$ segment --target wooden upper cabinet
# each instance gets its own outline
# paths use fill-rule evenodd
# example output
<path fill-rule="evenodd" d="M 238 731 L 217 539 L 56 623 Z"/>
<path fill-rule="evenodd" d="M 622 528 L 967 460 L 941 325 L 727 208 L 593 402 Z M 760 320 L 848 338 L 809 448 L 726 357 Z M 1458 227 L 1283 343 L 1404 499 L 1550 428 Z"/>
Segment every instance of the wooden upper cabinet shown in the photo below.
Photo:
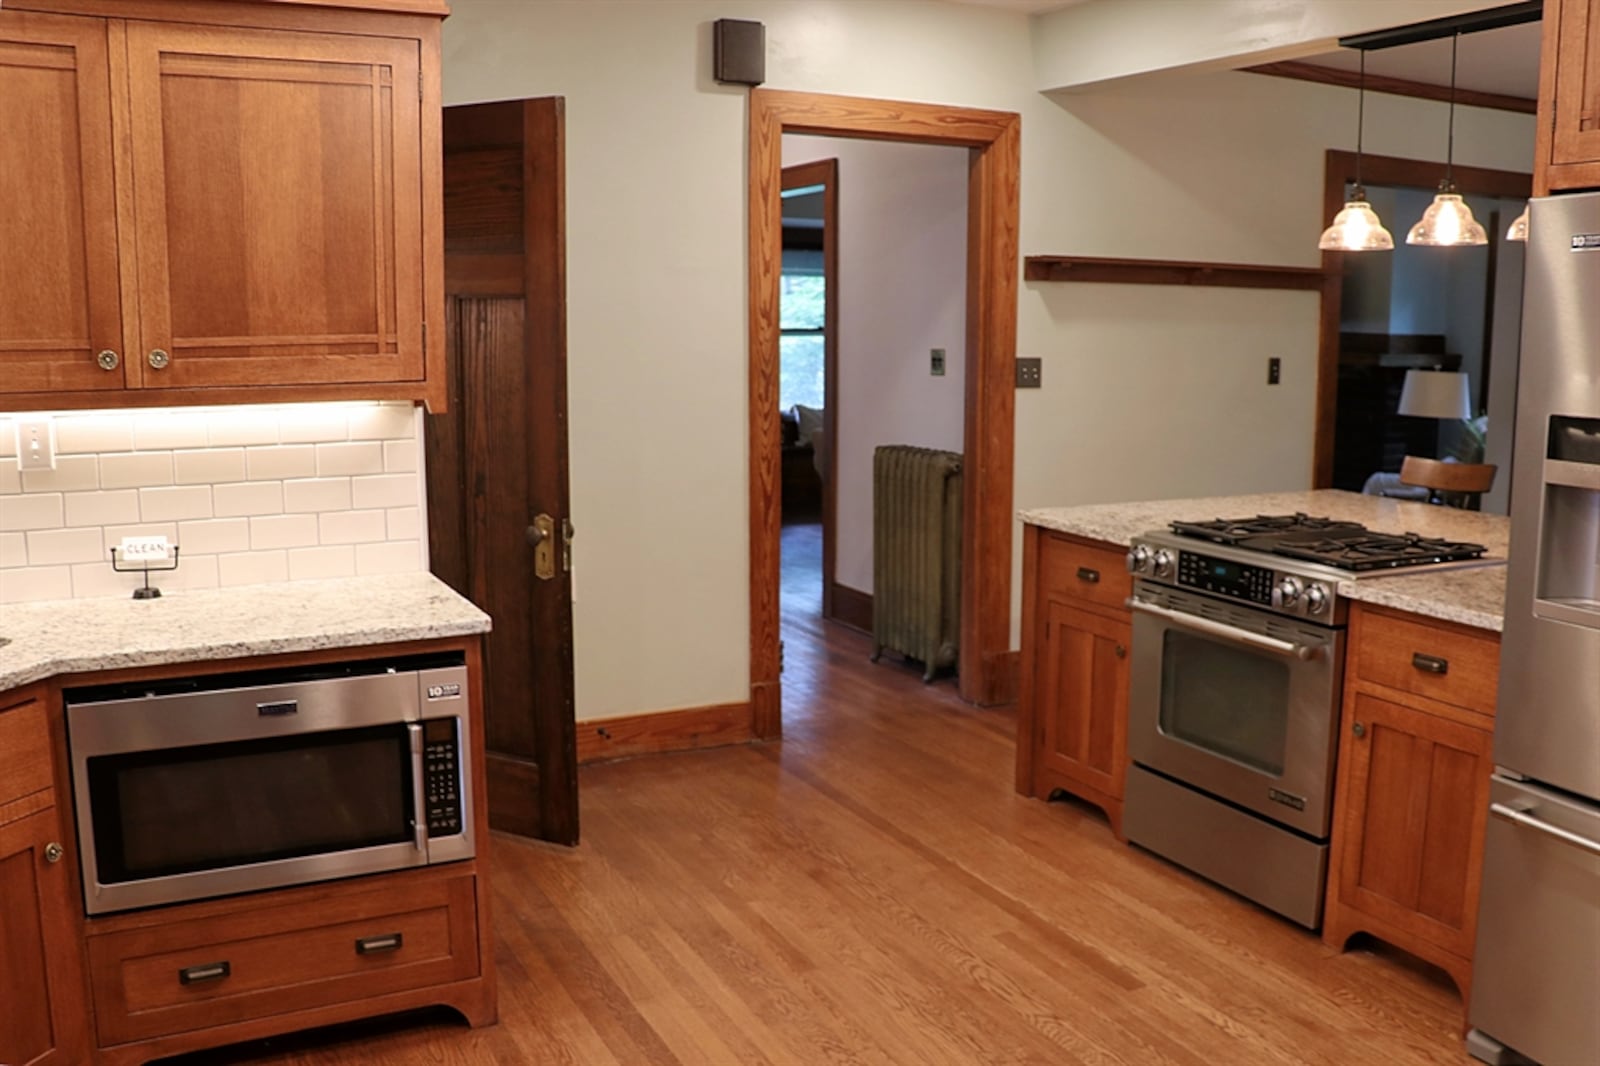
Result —
<path fill-rule="evenodd" d="M 373 382 L 419 380 L 424 372 L 419 48 L 417 41 L 131 22 L 127 34 L 140 312 L 138 379 L 146 387 L 200 387 Z"/>
<path fill-rule="evenodd" d="M 1573 189 L 1600 188 L 1600 0 L 1547 0 L 1544 10 L 1545 29 L 1542 43 L 1539 122 L 1535 183 L 1535 193 Z"/>
<path fill-rule="evenodd" d="M 123 387 L 123 346 L 106 30 L 97 20 L 22 13 L 0 14 L 0 393 L 119 389 Z"/>

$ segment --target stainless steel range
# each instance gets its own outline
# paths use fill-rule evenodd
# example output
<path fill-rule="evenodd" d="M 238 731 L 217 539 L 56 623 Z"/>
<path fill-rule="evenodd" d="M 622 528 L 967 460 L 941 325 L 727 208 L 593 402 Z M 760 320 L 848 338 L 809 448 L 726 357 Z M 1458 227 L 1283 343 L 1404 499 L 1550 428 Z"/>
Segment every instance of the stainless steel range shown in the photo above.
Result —
<path fill-rule="evenodd" d="M 1402 572 L 1486 565 L 1485 546 L 1368 530 L 1357 523 L 1297 514 L 1174 524 L 1134 539 L 1127 560 L 1135 579 L 1128 605 L 1134 613 L 1128 747 L 1131 760 L 1127 778 L 1123 828 L 1129 839 L 1312 929 L 1321 924 L 1347 611 L 1338 583 Z"/>

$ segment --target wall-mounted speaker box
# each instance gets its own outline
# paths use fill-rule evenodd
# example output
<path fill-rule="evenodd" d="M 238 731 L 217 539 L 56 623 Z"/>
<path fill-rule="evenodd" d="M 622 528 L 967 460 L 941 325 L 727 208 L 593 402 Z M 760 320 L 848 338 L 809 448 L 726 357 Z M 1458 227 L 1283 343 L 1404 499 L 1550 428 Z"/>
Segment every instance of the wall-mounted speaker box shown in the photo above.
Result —
<path fill-rule="evenodd" d="M 765 79 L 765 52 L 764 25 L 758 21 L 721 19 L 714 22 L 713 77 L 720 83 L 759 86 Z"/>

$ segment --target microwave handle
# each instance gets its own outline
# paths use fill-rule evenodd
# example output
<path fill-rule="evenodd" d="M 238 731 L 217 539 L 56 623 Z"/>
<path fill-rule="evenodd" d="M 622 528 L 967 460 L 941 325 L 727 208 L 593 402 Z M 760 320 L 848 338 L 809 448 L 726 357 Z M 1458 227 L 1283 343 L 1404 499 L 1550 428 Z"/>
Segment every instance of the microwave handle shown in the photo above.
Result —
<path fill-rule="evenodd" d="M 413 842 L 415 849 L 425 855 L 428 843 L 427 803 L 424 786 L 424 741 L 421 723 L 407 723 L 410 750 L 414 807 L 412 819 L 414 832 Z"/>

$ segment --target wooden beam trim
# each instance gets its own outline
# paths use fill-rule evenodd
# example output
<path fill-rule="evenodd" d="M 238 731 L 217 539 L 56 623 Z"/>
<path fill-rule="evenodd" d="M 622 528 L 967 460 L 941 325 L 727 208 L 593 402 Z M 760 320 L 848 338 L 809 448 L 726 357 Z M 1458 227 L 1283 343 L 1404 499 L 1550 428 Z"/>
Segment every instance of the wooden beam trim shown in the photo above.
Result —
<path fill-rule="evenodd" d="M 1362 82 L 1359 73 L 1301 61 L 1285 61 L 1242 68 L 1248 72 L 1349 88 L 1359 88 Z M 1365 78 L 1365 91 L 1445 102 L 1449 102 L 1451 95 L 1449 87 L 1406 79 L 1368 73 Z M 1458 105 L 1479 107 L 1535 115 L 1537 108 L 1536 99 L 1504 94 L 1485 92 L 1457 87 L 1454 100 Z"/>
<path fill-rule="evenodd" d="M 746 701 L 664 712 L 586 720 L 577 722 L 577 755 L 579 764 L 631 756 L 710 748 L 754 741 L 752 704 Z"/>
<path fill-rule="evenodd" d="M 1063 256 L 1028 256 L 1025 261 L 1025 278 L 1030 281 L 1209 286 L 1243 288 L 1316 291 L 1323 288 L 1329 276 L 1326 269 L 1267 265 Z"/>

